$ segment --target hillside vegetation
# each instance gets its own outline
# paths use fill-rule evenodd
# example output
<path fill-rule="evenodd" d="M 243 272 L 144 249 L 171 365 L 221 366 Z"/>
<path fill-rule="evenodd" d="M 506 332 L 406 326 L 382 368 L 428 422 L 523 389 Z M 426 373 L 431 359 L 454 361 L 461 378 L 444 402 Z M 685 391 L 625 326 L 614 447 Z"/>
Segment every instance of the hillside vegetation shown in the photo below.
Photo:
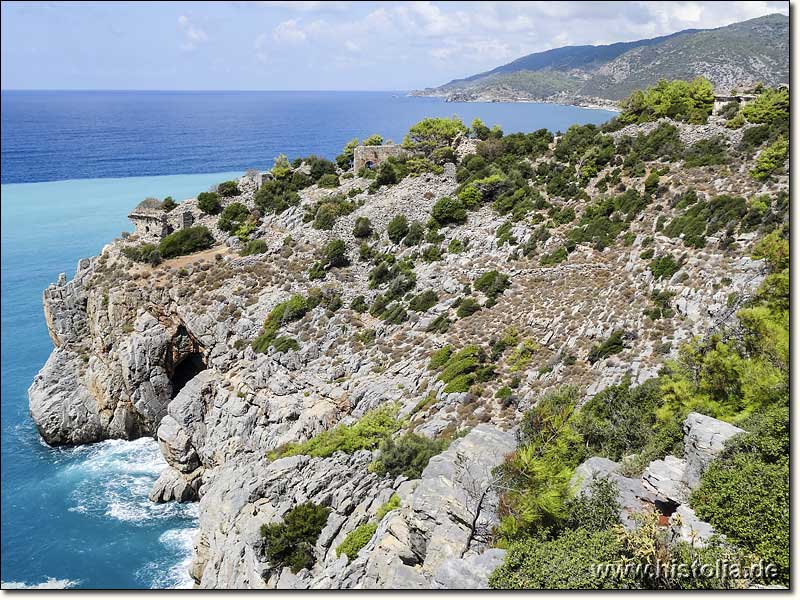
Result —
<path fill-rule="evenodd" d="M 651 86 L 661 79 L 676 79 L 691 80 L 697 77 L 707 78 L 716 90 L 726 92 L 734 88 L 753 85 L 758 82 L 773 86 L 789 82 L 789 20 L 787 16 L 775 14 L 710 30 L 688 30 L 657 38 L 600 46 L 570 46 L 528 55 L 489 71 L 453 81 L 439 87 L 426 90 L 421 93 L 449 96 L 455 99 L 499 99 L 596 98 L 621 101 L 635 90 Z"/>
<path fill-rule="evenodd" d="M 105 246 L 101 256 L 81 261 L 75 280 L 54 284 L 43 294 L 48 327 L 57 347 L 30 389 L 31 412 L 47 443 L 69 444 L 156 435 L 167 465 L 149 495 L 154 502 L 199 501 L 199 526 L 190 573 L 199 587 L 306 588 L 723 589 L 790 584 L 789 523 L 789 91 L 759 85 L 752 103 L 728 105 L 716 116 L 708 79 L 660 81 L 624 99 L 619 115 L 604 124 L 515 133 L 456 118 L 425 118 L 377 165 L 353 168 L 358 141 L 349 142 L 334 162 L 317 156 L 277 157 L 268 173 L 254 172 L 169 207 L 170 215 L 190 212 L 193 222 L 153 243 L 140 229 Z M 375 134 L 363 143 L 383 144 Z"/>

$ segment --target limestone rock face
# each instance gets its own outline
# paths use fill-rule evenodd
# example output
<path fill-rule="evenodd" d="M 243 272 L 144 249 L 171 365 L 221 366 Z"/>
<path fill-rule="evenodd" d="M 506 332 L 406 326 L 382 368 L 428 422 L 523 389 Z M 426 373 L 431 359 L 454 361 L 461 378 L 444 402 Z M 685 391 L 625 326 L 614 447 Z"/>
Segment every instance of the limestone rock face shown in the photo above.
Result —
<path fill-rule="evenodd" d="M 634 514 L 655 509 L 667 516 L 673 542 L 684 541 L 703 547 L 715 534 L 713 527 L 699 518 L 689 505 L 691 491 L 699 485 L 701 476 L 710 462 L 724 450 L 725 441 L 744 431 L 718 419 L 697 413 L 690 413 L 683 423 L 685 449 L 683 458 L 671 456 L 652 461 L 645 470 L 640 479 L 625 477 L 618 473 L 620 464 L 603 457 L 592 457 L 577 467 L 572 482 L 580 493 L 584 493 L 595 479 L 606 478 L 616 483 L 619 490 L 618 498 L 621 508 L 621 520 L 628 529 L 635 525 Z"/>
<path fill-rule="evenodd" d="M 662 460 L 656 460 L 650 463 L 643 475 L 642 479 L 645 486 L 653 491 L 661 497 L 679 504 L 688 501 L 689 489 L 684 480 L 686 461 L 672 456 L 667 456 Z"/>
<path fill-rule="evenodd" d="M 29 389 L 29 402 L 31 414 L 40 434 L 47 443 L 53 445 L 90 443 L 104 439 L 96 403 L 86 388 L 80 384 L 80 374 L 84 365 L 80 356 L 65 348 L 58 348 L 51 355 Z"/>
<path fill-rule="evenodd" d="M 103 292 L 95 286 L 101 261 L 95 258 L 80 260 L 74 280 L 67 282 L 63 277 L 45 290 L 43 297 L 46 322 L 56 348 L 29 389 L 29 404 L 32 417 L 45 441 L 53 445 L 87 443 L 111 438 L 130 439 L 154 433 L 164 415 L 173 395 L 173 374 L 184 357 L 197 350 L 197 345 L 179 318 L 173 317 L 161 320 L 141 305 L 137 294 L 119 289 Z"/>
<path fill-rule="evenodd" d="M 645 487 L 639 478 L 627 477 L 618 472 L 621 464 L 606 458 L 600 457 L 591 457 L 576 468 L 570 484 L 577 488 L 577 493 L 589 493 L 589 488 L 595 480 L 604 478 L 615 483 L 618 490 L 617 500 L 620 507 L 620 520 L 627 529 L 633 529 L 636 525 L 634 515 L 652 509 L 658 498 L 652 491 Z"/>
<path fill-rule="evenodd" d="M 692 544 L 698 548 L 702 548 L 706 546 L 709 540 L 716 535 L 718 535 L 710 524 L 698 518 L 693 510 L 687 504 L 681 504 L 672 515 L 670 519 L 671 530 L 677 540 L 683 541 Z"/>
<path fill-rule="evenodd" d="M 516 446 L 515 427 L 543 392 L 574 382 L 587 391 L 584 400 L 627 378 L 639 383 L 651 378 L 682 343 L 736 318 L 726 303 L 730 296 L 745 298 L 763 281 L 763 262 L 737 257 L 711 243 L 700 251 L 659 233 L 658 219 L 674 211 L 672 200 L 693 185 L 703 198 L 721 187 L 702 169 L 687 182 L 677 169 L 661 177 L 665 200 L 650 204 L 630 225 L 633 243 L 603 249 L 580 243 L 563 263 L 542 267 L 539 257 L 561 248 L 575 222 L 553 227 L 549 239 L 537 239 L 534 229 L 518 222 L 509 229 L 515 244 L 502 243 L 496 231 L 508 221 L 488 204 L 469 211 L 465 225 L 444 226 L 418 246 L 389 241 L 385 229 L 395 215 L 425 225 L 437 200 L 457 194 L 459 170 L 447 163 L 440 174 L 424 173 L 374 190 L 372 178 L 342 177 L 336 190 L 313 185 L 300 191 L 300 203 L 278 214 L 264 215 L 252 238 L 264 241 L 265 254 L 241 257 L 216 225 L 217 218 L 194 210 L 196 200 L 181 202 L 220 242 L 215 248 L 154 266 L 130 262 L 122 250 L 141 241 L 136 234 L 108 244 L 98 257 L 82 260 L 72 281 L 62 277 L 44 292 L 44 313 L 55 349 L 29 389 L 30 412 L 45 441 L 53 445 L 155 436 L 168 465 L 149 493 L 153 502 L 198 502 L 199 526 L 190 574 L 201 588 L 337 589 L 342 588 L 483 588 L 504 551 L 489 548 L 488 533 L 498 520 L 492 470 Z M 270 460 L 272 453 L 343 424 L 352 425 L 372 409 L 394 405 L 405 429 L 430 438 L 455 438 L 447 450 L 431 460 L 419 479 L 381 477 L 370 471 L 376 450 L 320 457 L 296 456 Z M 736 429 L 695 414 L 686 422 L 686 456 L 654 462 L 643 479 L 622 476 L 618 463 L 595 457 L 577 468 L 576 482 L 583 490 L 595 477 L 608 476 L 617 481 L 625 526 L 643 506 L 681 501 Z M 415 286 L 397 297 L 432 291 L 436 297 L 428 310 L 407 310 L 407 321 L 393 323 L 350 308 L 359 295 L 369 307 L 391 284 L 371 285 L 371 262 L 362 259 L 352 234 L 355 220 L 366 217 L 380 237 L 369 242 L 378 253 L 414 260 Z M 316 565 L 296 574 L 268 563 L 259 529 L 307 500 L 332 509 L 315 547 Z M 496 394 L 509 381 L 501 376 L 469 391 L 452 393 L 429 366 L 431 353 L 445 346 L 489 345 L 514 329 L 519 343 L 497 359 L 498 373 L 515 373 L 512 397 Z M 252 346 L 272 309 L 296 294 L 321 299 L 297 321 L 281 323 L 279 335 L 296 343 L 296 349 L 256 352 Z M 350 266 L 329 269 L 323 281 L 309 281 L 308 270 L 331 239 L 346 240 Z M 315 229 L 305 217 L 334 196 L 348 198 L 354 210 L 337 218 L 330 230 Z M 369 522 L 376 525 L 375 534 L 350 563 L 335 550 L 352 531 Z M 669 281 L 654 279 L 643 250 L 682 257 L 680 269 Z M 508 274 L 510 287 L 492 302 L 473 283 L 491 269 Z M 240 195 L 222 202 L 241 202 L 251 211 L 265 174 L 252 174 L 240 180 Z M 621 352 L 590 363 L 588 354 L 618 329 L 626 332 Z M 655 290 L 668 292 L 673 316 L 663 316 L 655 328 L 646 316 Z M 745 169 L 725 183 L 750 198 L 754 186 Z M 458 317 L 459 300 L 469 294 L 484 307 L 468 317 Z M 547 198 L 556 207 L 574 209 L 578 220 L 587 205 L 580 199 Z M 461 139 L 455 151 L 462 157 L 475 152 L 476 140 Z M 401 506 L 378 519 L 378 510 L 396 493 Z M 641 189 L 643 178 L 626 178 L 626 187 Z M 592 199 L 599 196 L 594 187 L 607 170 L 586 187 Z M 743 256 L 755 240 L 737 239 Z M 437 246 L 442 260 L 420 258 Z"/>
<path fill-rule="evenodd" d="M 688 486 L 693 489 L 699 484 L 700 478 L 710 462 L 724 450 L 725 443 L 732 437 L 744 431 L 728 423 L 697 413 L 690 413 L 684 423 L 684 439 L 686 462 L 686 469 L 684 478 Z"/>

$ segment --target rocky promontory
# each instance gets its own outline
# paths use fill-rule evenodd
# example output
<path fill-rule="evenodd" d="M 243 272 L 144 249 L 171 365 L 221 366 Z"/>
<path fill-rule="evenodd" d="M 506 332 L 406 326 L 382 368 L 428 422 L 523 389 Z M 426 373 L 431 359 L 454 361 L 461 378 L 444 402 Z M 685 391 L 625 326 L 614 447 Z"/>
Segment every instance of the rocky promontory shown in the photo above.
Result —
<path fill-rule="evenodd" d="M 768 272 L 764 260 L 752 258 L 760 224 L 743 226 L 751 198 L 764 197 L 773 214 L 788 186 L 785 176 L 759 182 L 750 175 L 753 157 L 740 151 L 742 132 L 718 127 L 677 124 L 675 142 L 690 147 L 712 139 L 729 157 L 724 165 L 686 166 L 678 154 L 644 156 L 639 168 L 625 166 L 631 140 L 647 139 L 666 122 L 630 127 L 608 136 L 592 129 L 593 142 L 612 157 L 586 170 L 587 147 L 569 155 L 570 137 L 530 139 L 511 151 L 513 137 L 481 140 L 462 131 L 433 153 L 420 146 L 401 157 L 354 172 L 345 159 L 335 164 L 314 157 L 277 163 L 269 173 L 251 172 L 210 194 L 182 201 L 177 208 L 155 206 L 155 220 L 172 234 L 150 240 L 143 229 L 108 243 L 96 257 L 81 260 L 71 281 L 63 277 L 44 291 L 44 314 L 55 349 L 29 390 L 31 414 L 46 443 L 57 445 L 154 436 L 168 464 L 149 495 L 153 502 L 199 502 L 200 516 L 191 575 L 202 588 L 484 588 L 507 553 L 496 545 L 503 508 L 497 468 L 518 446 L 520 424 L 544 394 L 567 384 L 578 389 L 580 406 L 612 386 L 645 384 L 692 339 L 703 339 L 736 321 L 736 309 L 755 294 Z M 591 457 L 575 470 L 575 487 L 585 489 L 598 474 L 618 479 L 622 518 L 657 500 L 689 515 L 688 496 L 727 438 L 741 430 L 720 420 L 692 412 L 681 431 L 685 453 L 658 458 L 636 475 L 608 458 Z M 326 451 L 307 445 L 337 429 L 345 432 L 390 407 L 394 438 L 413 432 L 439 446 L 428 462 L 406 475 L 375 469 L 384 445 Z M 309 551 L 314 560 L 298 570 L 271 560 L 264 525 L 280 523 L 290 510 L 307 503 L 326 508 L 324 525 Z M 742 199 L 717 227 L 705 229 L 701 245 L 675 224 L 696 203 L 712 205 L 720 197 Z M 469 346 L 477 363 L 450 380 L 431 363 L 433 354 L 452 356 Z M 164 241 L 183 230 L 210 234 L 201 250 L 175 256 Z M 354 556 L 337 551 L 355 530 L 372 532 Z M 471 185 L 479 199 L 471 205 L 464 188 Z"/>

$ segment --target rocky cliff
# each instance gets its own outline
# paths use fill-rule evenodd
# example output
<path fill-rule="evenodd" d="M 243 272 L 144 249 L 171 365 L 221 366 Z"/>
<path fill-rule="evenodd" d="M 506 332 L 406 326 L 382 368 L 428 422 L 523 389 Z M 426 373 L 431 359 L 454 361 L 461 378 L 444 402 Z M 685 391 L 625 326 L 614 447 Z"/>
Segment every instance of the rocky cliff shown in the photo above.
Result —
<path fill-rule="evenodd" d="M 150 494 L 153 502 L 200 501 L 200 525 L 191 575 L 203 588 L 480 588 L 503 558 L 503 551 L 491 547 L 491 530 L 497 522 L 498 496 L 492 485 L 493 470 L 516 446 L 515 427 L 542 392 L 568 382 L 581 387 L 586 399 L 626 378 L 639 383 L 655 376 L 665 360 L 676 355 L 680 344 L 732 318 L 731 298 L 748 297 L 763 279 L 763 262 L 748 258 L 755 235 L 735 229 L 725 245 L 715 235 L 699 250 L 663 233 L 663 222 L 681 213 L 677 200 L 691 187 L 702 199 L 730 193 L 748 197 L 787 189 L 785 178 L 761 184 L 749 177 L 747 161 L 727 166 L 723 177 L 714 166 L 684 169 L 678 164 L 660 176 L 658 194 L 629 224 L 629 239 L 601 248 L 579 244 L 564 261 L 547 267 L 539 259 L 562 246 L 570 225 L 553 223 L 549 234 L 528 257 L 519 251 L 537 232 L 523 221 L 509 226 L 516 243 L 503 243 L 495 233 L 507 221 L 488 205 L 470 212 L 465 223 L 441 227 L 437 246 L 462 249 L 428 261 L 419 258 L 419 247 L 394 243 L 385 236 L 386 224 L 398 214 L 425 224 L 437 199 L 455 194 L 459 185 L 455 164 L 368 191 L 371 181 L 354 174 L 334 190 L 313 185 L 300 191 L 300 204 L 278 214 L 263 215 L 252 237 L 266 242 L 267 253 L 241 257 L 239 241 L 214 228 L 215 217 L 198 215 L 210 225 L 219 244 L 209 250 L 152 265 L 131 262 L 121 251 L 136 242 L 135 236 L 113 241 L 96 257 L 82 260 L 72 281 L 62 278 L 44 291 L 44 312 L 55 349 L 29 390 L 31 415 L 49 444 L 81 444 L 109 438 L 156 436 L 168 465 Z M 321 457 L 298 455 L 271 458 L 271 453 L 342 424 L 351 424 L 370 411 L 395 402 L 405 430 L 455 441 L 431 460 L 419 478 L 381 477 L 370 468 L 376 452 L 370 449 Z M 380 251 L 415 260 L 413 294 L 432 289 L 436 302 L 397 323 L 349 308 L 359 295 L 370 304 L 383 289 L 370 284 L 371 265 L 360 258 L 357 244 L 348 243 L 349 266 L 329 270 L 323 282 L 309 281 L 308 271 L 330 239 L 351 240 L 357 218 L 369 217 Z M 279 520 L 291 508 L 308 500 L 332 509 L 314 550 L 316 565 L 297 573 L 273 567 L 266 558 L 260 526 Z M 487 345 L 512 329 L 520 346 L 496 364 L 497 377 L 465 392 L 450 392 L 429 368 L 430 354 L 445 346 Z M 698 471 L 719 448 L 719 438 L 697 434 L 699 417 L 687 426 L 687 455 L 655 466 L 625 488 L 636 500 L 658 494 L 681 503 L 683 486 L 695 486 Z M 296 350 L 256 352 L 251 345 L 272 309 L 295 294 L 339 298 L 338 306 L 323 302 L 280 329 L 297 342 Z M 336 194 L 352 198 L 357 207 L 323 231 L 304 221 L 304 209 Z M 374 534 L 351 562 L 335 550 L 351 531 L 368 522 L 396 493 L 400 504 L 379 519 Z M 549 196 L 550 204 L 581 216 L 602 193 L 597 187 L 614 166 L 610 165 L 587 183 L 588 199 Z M 491 269 L 508 274 L 510 286 L 493 301 L 470 286 Z M 652 254 L 680 256 L 678 270 L 659 280 L 649 266 Z M 655 324 L 645 316 L 655 290 L 670 292 L 670 309 Z M 597 360 L 587 360 L 592 349 L 617 331 L 625 332 L 620 350 Z M 254 209 L 256 184 L 245 175 L 233 200 Z M 704 140 L 721 133 L 732 148 L 731 130 L 682 127 L 682 135 Z M 458 317 L 462 296 L 471 293 L 483 309 Z M 461 140 L 454 149 L 457 157 L 473 155 L 475 140 Z M 621 186 L 642 190 L 646 176 L 623 176 Z M 497 393 L 508 378 L 516 381 L 512 402 Z M 597 472 L 612 473 L 616 465 L 603 463 Z M 446 317 L 450 328 L 431 328 Z"/>

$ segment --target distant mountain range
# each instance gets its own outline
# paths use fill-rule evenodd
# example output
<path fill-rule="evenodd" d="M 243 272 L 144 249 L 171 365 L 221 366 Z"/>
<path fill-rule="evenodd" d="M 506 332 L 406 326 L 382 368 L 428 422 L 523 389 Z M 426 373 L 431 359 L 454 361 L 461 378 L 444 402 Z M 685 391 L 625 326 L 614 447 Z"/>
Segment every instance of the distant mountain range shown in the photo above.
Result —
<path fill-rule="evenodd" d="M 451 100 L 539 100 L 580 104 L 600 104 L 613 102 L 626 97 L 634 90 L 649 86 L 661 79 L 691 79 L 700 75 L 709 79 L 720 93 L 759 81 L 771 86 L 789 82 L 789 17 L 781 14 L 773 14 L 719 28 L 703 30 L 691 29 L 656 38 L 597 46 L 568 46 L 528 55 L 486 72 L 455 80 L 438 87 L 417 91 L 415 95 L 443 96 Z"/>

